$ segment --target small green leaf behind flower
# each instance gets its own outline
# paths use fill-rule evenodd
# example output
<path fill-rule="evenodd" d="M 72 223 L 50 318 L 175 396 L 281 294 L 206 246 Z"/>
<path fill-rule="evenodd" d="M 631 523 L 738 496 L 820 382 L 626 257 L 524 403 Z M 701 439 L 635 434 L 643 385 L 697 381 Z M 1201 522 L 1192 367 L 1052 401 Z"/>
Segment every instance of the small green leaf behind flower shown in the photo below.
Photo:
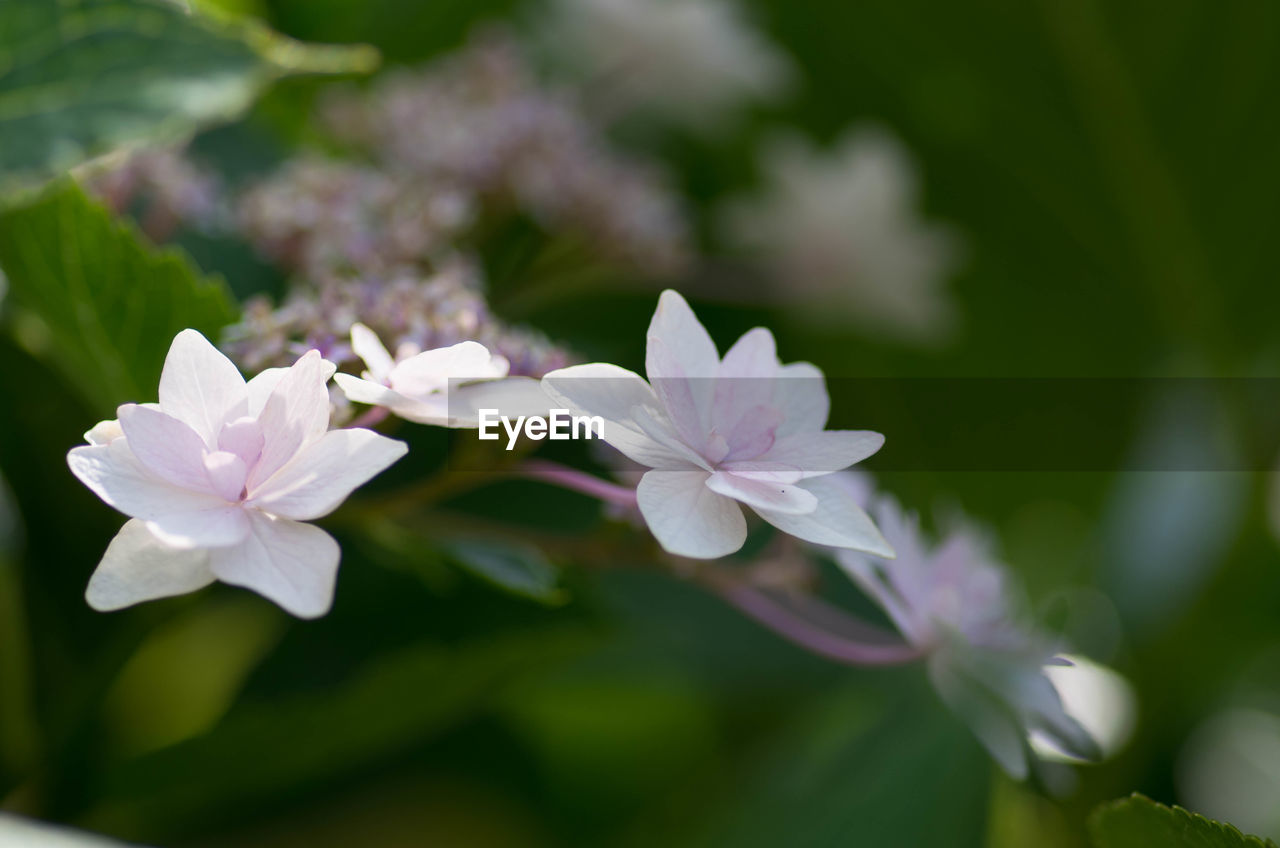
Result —
<path fill-rule="evenodd" d="M 1233 826 L 1212 820 L 1178 807 L 1167 807 L 1136 793 L 1130 797 L 1107 803 L 1096 809 L 1090 819 L 1090 832 L 1096 848 L 1146 848 L 1156 846 L 1163 848 L 1277 848 L 1272 840 L 1243 834 Z"/>
<path fill-rule="evenodd" d="M 377 52 L 366 46 L 312 46 L 295 42 L 250 21 L 234 23 L 208 19 L 185 11 L 181 5 L 153 0 L 5 0 L 0 15 L 0 194 L 34 186 L 93 158 L 130 146 L 177 141 L 200 127 L 237 118 L 273 80 L 294 74 L 367 72 L 378 64 Z"/>
<path fill-rule="evenodd" d="M 203 277 L 184 255 L 174 250 L 156 250 L 145 244 L 131 225 L 116 222 L 70 181 L 57 185 L 25 205 L 0 211 L 0 266 L 8 280 L 10 298 L 19 310 L 13 325 L 20 342 L 37 357 L 51 362 L 101 417 L 113 417 L 118 404 L 132 400 L 153 399 L 168 345 L 177 332 L 190 327 L 216 339 L 218 330 L 236 319 L 237 309 L 222 279 Z"/>

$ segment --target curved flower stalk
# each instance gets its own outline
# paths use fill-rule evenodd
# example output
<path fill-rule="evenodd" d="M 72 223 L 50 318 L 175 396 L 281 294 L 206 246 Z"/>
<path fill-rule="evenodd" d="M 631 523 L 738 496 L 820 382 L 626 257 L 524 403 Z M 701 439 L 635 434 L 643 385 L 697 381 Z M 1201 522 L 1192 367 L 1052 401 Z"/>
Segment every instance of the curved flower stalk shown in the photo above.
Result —
<path fill-rule="evenodd" d="M 649 468 L 637 488 L 638 507 L 652 532 L 667 552 L 694 558 L 715 558 L 736 552 L 746 540 L 747 525 L 739 504 L 745 504 L 775 527 L 809 542 L 893 556 L 893 552 L 862 509 L 841 488 L 823 477 L 873 455 L 883 443 L 882 435 L 870 431 L 825 431 L 829 400 L 821 371 L 809 363 L 779 364 L 772 334 L 762 327 L 749 331 L 721 358 L 712 339 L 679 293 L 664 291 L 649 328 L 646 361 L 648 381 L 633 372 L 603 363 L 574 366 L 548 373 L 541 383 L 552 400 L 581 414 L 602 418 L 604 440 L 633 460 Z"/>
<path fill-rule="evenodd" d="M 932 548 L 925 542 L 915 516 L 908 515 L 892 500 L 884 497 L 872 508 L 880 527 L 899 555 L 892 563 L 850 551 L 837 551 L 837 562 L 862 589 L 882 607 L 906 640 L 926 655 L 930 679 L 944 701 L 969 724 L 973 732 L 1004 770 L 1017 779 L 1026 777 L 1033 759 L 1029 741 L 1034 736 L 1075 759 L 1098 759 L 1101 755 L 1093 738 L 1067 711 L 1046 667 L 1070 663 L 1056 655 L 1040 635 L 1020 626 L 1012 616 L 1003 570 L 992 559 L 984 542 L 972 528 L 957 529 Z"/>
<path fill-rule="evenodd" d="M 850 132 L 832 152 L 815 151 L 800 137 L 785 136 L 770 144 L 762 160 L 767 183 L 762 194 L 733 202 L 726 210 L 725 221 L 729 235 L 745 248 L 758 251 L 781 285 L 785 285 L 815 322 L 856 320 L 866 331 L 915 343 L 942 343 L 956 323 L 956 307 L 944 286 L 959 254 L 958 238 L 947 228 L 922 219 L 918 207 L 918 173 L 902 143 L 886 130 L 866 126 Z"/>
<path fill-rule="evenodd" d="M 514 415 L 547 415 L 549 401 L 536 379 L 508 376 L 509 364 L 505 358 L 492 354 L 482 345 L 473 341 L 465 341 L 448 347 L 425 351 L 403 345 L 394 359 L 374 332 L 358 322 L 351 327 L 351 348 L 367 366 L 361 377 L 340 373 L 335 374 L 335 382 L 350 401 L 383 408 L 403 419 L 423 424 L 455 428 L 478 428 L 478 409 L 489 407 Z"/>
<path fill-rule="evenodd" d="M 131 517 L 114 539 L 90 581 L 86 599 L 94 608 L 108 612 L 143 601 L 194 591 L 216 580 L 252 589 L 298 617 L 322 616 L 331 605 L 340 551 L 333 537 L 307 522 L 331 513 L 354 490 L 406 454 L 407 445 L 364 429 L 328 430 L 330 411 L 327 385 L 335 367 L 312 350 L 290 367 L 266 370 L 246 383 L 234 365 L 195 330 L 184 330 L 175 337 L 166 359 L 159 387 L 159 404 L 122 404 L 118 420 L 104 421 L 85 434 L 89 445 L 73 448 L 67 456 L 71 471 L 107 504 Z"/>

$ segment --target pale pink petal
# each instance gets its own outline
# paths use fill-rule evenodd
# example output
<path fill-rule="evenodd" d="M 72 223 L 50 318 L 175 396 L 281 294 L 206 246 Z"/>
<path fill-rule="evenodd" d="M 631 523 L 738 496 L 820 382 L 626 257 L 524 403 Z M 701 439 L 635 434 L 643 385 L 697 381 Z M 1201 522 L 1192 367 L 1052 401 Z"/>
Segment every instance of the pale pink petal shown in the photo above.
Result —
<path fill-rule="evenodd" d="M 146 521 L 147 529 L 169 547 L 180 549 L 227 547 L 241 542 L 249 531 L 245 511 L 240 505 L 223 504 L 219 506 L 192 511 L 170 512 Z"/>
<path fill-rule="evenodd" d="M 158 477 L 179 487 L 195 492 L 213 493 L 203 461 L 207 443 L 187 424 L 165 413 L 132 404 L 120 406 L 118 411 L 121 427 L 130 449 L 139 462 Z"/>
<path fill-rule="evenodd" d="M 784 419 L 775 434 L 779 437 L 799 433 L 809 433 L 823 430 L 828 419 L 830 403 L 823 372 L 811 363 L 801 362 L 782 366 L 774 383 L 774 405 L 784 413 Z"/>
<path fill-rule="evenodd" d="M 718 471 L 710 475 L 706 483 L 711 490 L 744 503 L 755 509 L 766 509 L 778 512 L 799 515 L 812 512 L 817 508 L 818 500 L 813 494 L 799 486 L 739 476 L 730 472 Z"/>
<path fill-rule="evenodd" d="M 258 459 L 266 441 L 258 419 L 246 416 L 232 421 L 224 426 L 219 436 L 218 443 L 219 450 L 229 452 L 239 457 L 247 468 L 252 466 Z"/>
<path fill-rule="evenodd" d="M 353 352 L 365 363 L 370 380 L 385 384 L 395 364 L 393 359 L 376 334 L 368 327 L 360 323 L 354 323 L 351 328 L 351 347 Z"/>
<path fill-rule="evenodd" d="M 127 522 L 113 539 L 89 582 L 86 592 L 86 599 L 91 607 L 103 612 L 121 609 L 140 602 L 189 593 L 212 583 L 215 579 L 209 567 L 208 551 L 192 550 L 177 550 L 166 546 L 148 531 L 143 521 L 134 519 Z"/>
<path fill-rule="evenodd" d="M 634 410 L 643 408 L 658 409 L 659 403 L 651 388 L 638 374 L 613 365 L 595 363 L 565 368 L 550 372 L 542 378 L 542 387 L 557 407 L 570 409 L 573 413 L 601 417 L 605 422 L 603 440 L 634 461 L 646 466 L 672 468 L 686 466 L 685 458 L 645 434 L 635 419 Z"/>
<path fill-rule="evenodd" d="M 398 363 L 390 374 L 390 386 L 399 392 L 411 397 L 419 397 L 446 389 L 450 380 L 482 380 L 506 377 L 508 362 L 500 357 L 493 357 L 483 345 L 473 341 L 465 341 L 448 347 L 425 351 Z"/>
<path fill-rule="evenodd" d="M 315 349 L 302 356 L 278 381 L 264 405 L 259 421 L 264 437 L 264 444 L 260 458 L 250 472 L 247 486 L 254 490 L 294 457 L 303 446 L 317 439 L 327 431 L 330 417 L 330 401 L 326 384 L 332 373 L 331 366 Z"/>
<path fill-rule="evenodd" d="M 759 515 L 775 527 L 800 539 L 816 544 L 864 551 L 889 558 L 894 557 L 894 551 L 867 515 L 838 483 L 825 476 L 805 480 L 801 485 L 819 500 L 816 509 L 810 513 L 798 515 L 765 509 L 755 508 Z"/>
<path fill-rule="evenodd" d="M 215 446 L 218 432 L 224 422 L 247 413 L 247 397 L 244 379 L 234 364 L 197 331 L 189 329 L 182 331 L 174 338 L 166 358 L 159 385 L 159 405 L 164 412 L 188 425 L 210 447 Z"/>
<path fill-rule="evenodd" d="M 776 440 L 770 450 L 759 458 L 763 461 L 777 462 L 802 469 L 806 477 L 826 474 L 842 470 L 876 453 L 883 445 L 885 440 L 882 434 L 871 431 L 853 431 L 829 430 L 789 436 Z"/>
<path fill-rule="evenodd" d="M 711 407 L 717 383 L 713 376 L 692 377 L 683 375 L 683 370 L 671 348 L 660 339 L 650 338 L 648 345 L 647 362 L 649 363 L 650 383 L 675 431 L 681 440 L 696 450 L 705 452 L 711 429 Z M 655 369 L 660 369 L 664 375 L 660 377 L 651 376 Z"/>
<path fill-rule="evenodd" d="M 127 439 L 117 439 L 106 445 L 79 446 L 68 453 L 68 465 L 75 476 L 108 505 L 132 517 L 150 519 L 176 512 L 186 512 L 223 506 L 222 499 L 211 493 L 199 493 L 177 487 L 158 477 L 140 463 L 130 449 Z"/>
<path fill-rule="evenodd" d="M 215 493 L 229 502 L 238 502 L 242 497 L 247 474 L 247 464 L 237 454 L 227 451 L 215 451 L 206 454 L 203 459 L 206 475 Z"/>
<path fill-rule="evenodd" d="M 764 328 L 755 328 L 744 334 L 726 354 L 720 365 L 716 384 L 711 423 L 713 427 L 723 433 L 731 431 L 743 417 L 755 408 L 771 406 L 774 402 L 774 380 L 780 367 L 777 358 L 775 341 L 770 331 Z"/>
<path fill-rule="evenodd" d="M 712 404 L 720 361 L 715 344 L 686 301 L 675 291 L 667 290 L 662 293 L 647 332 L 646 372 L 653 389 L 660 397 L 679 434 L 695 449 L 701 449 L 710 429 Z"/>
<path fill-rule="evenodd" d="M 633 410 L 633 419 L 643 433 L 674 456 L 679 457 L 680 461 L 675 463 L 668 462 L 654 467 L 669 470 L 690 470 L 695 467 L 710 472 L 713 466 L 703 456 L 683 442 L 675 433 L 671 424 L 655 410 L 647 407 L 638 407 Z"/>
<path fill-rule="evenodd" d="M 216 577 L 223 582 L 251 589 L 297 617 L 312 618 L 324 615 L 331 606 L 340 554 L 339 546 L 328 533 L 312 525 L 250 511 L 249 516 L 249 534 L 240 545 L 211 550 L 210 566 Z"/>
<path fill-rule="evenodd" d="M 747 537 L 747 525 L 740 506 L 732 499 L 716 494 L 705 485 L 708 475 L 705 471 L 681 471 L 649 470 L 642 478 L 637 489 L 638 506 L 649 528 L 662 547 L 670 553 L 682 556 L 707 559 L 725 556 L 739 550 Z"/>
<path fill-rule="evenodd" d="M 748 460 L 762 458 L 772 447 L 775 441 L 775 433 L 783 418 L 783 412 L 771 406 L 763 406 L 748 410 L 736 423 L 733 429 L 725 434 L 728 451 L 724 457 L 726 461 Z"/>
<path fill-rule="evenodd" d="M 407 452 L 407 444 L 364 429 L 333 430 L 302 449 L 290 462 L 253 492 L 249 504 L 273 514 L 299 520 L 311 520 L 324 516 L 338 507 L 352 491 L 390 466 Z"/>
<path fill-rule="evenodd" d="M 279 367 L 266 369 L 253 377 L 247 382 L 248 408 L 248 416 L 258 418 L 261 414 L 269 397 L 284 376 L 290 372 L 291 368 L 287 367 Z M 326 382 L 335 375 L 337 365 L 325 359 L 323 371 Z"/>

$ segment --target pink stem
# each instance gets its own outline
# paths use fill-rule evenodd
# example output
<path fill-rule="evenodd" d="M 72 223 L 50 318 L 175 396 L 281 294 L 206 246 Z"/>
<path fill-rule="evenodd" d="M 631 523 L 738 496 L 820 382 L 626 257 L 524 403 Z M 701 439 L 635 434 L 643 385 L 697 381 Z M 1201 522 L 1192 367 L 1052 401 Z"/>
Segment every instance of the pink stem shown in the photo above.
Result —
<path fill-rule="evenodd" d="M 863 642 L 837 635 L 801 617 L 763 592 L 748 585 L 717 576 L 709 581 L 718 594 L 741 612 L 791 642 L 816 654 L 847 665 L 858 666 L 886 666 L 906 664 L 920 659 L 923 653 L 917 648 L 904 642 Z M 861 627 L 869 627 L 863 622 L 854 622 Z"/>
<path fill-rule="evenodd" d="M 386 407 L 374 406 L 355 418 L 350 423 L 346 425 L 346 429 L 359 428 L 372 428 L 384 420 L 388 416 L 389 411 Z"/>
<path fill-rule="evenodd" d="M 633 508 L 637 507 L 636 490 L 601 479 L 592 475 L 545 460 L 529 460 L 513 470 L 516 475 L 553 484 L 594 497 L 611 504 Z"/>

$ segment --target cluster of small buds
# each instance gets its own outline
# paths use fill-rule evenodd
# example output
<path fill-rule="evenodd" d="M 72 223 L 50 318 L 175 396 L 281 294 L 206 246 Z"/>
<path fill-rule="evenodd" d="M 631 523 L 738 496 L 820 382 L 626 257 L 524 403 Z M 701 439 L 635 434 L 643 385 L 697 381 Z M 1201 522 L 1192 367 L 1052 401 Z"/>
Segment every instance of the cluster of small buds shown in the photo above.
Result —
<path fill-rule="evenodd" d="M 658 276 L 679 272 L 689 258 L 687 223 L 672 188 L 653 166 L 614 151 L 569 98 L 539 85 L 514 44 L 499 35 L 490 34 L 457 53 L 421 70 L 391 75 L 368 92 L 346 90 L 332 95 L 321 110 L 327 128 L 345 142 L 365 149 L 400 183 L 406 178 L 437 193 L 457 193 L 493 203 L 512 205 L 547 229 L 579 237 L 607 257 L 629 264 L 642 273 Z"/>
<path fill-rule="evenodd" d="M 229 217 L 224 187 L 216 175 L 192 161 L 181 148 L 159 147 L 139 149 L 131 152 L 121 160 L 94 170 L 85 176 L 84 187 L 99 198 L 112 210 L 118 212 L 129 210 L 136 214 L 145 232 L 157 241 L 166 240 L 180 225 L 201 231 L 217 230 L 225 226 Z"/>
<path fill-rule="evenodd" d="M 507 326 L 491 314 L 481 292 L 476 268 L 458 258 L 429 276 L 407 265 L 386 274 L 344 277 L 328 275 L 296 288 L 278 309 L 261 297 L 247 303 L 242 322 L 226 330 L 224 349 L 245 368 L 254 370 L 292 360 L 301 351 L 316 349 L 339 366 L 357 362 L 349 343 L 350 327 L 358 321 L 365 324 L 402 353 L 433 349 L 468 340 L 476 340 L 511 363 L 511 374 L 536 377 L 569 363 L 567 354 L 535 331 Z"/>
<path fill-rule="evenodd" d="M 292 161 L 275 174 L 245 191 L 238 204 L 237 221 L 240 229 L 264 256 L 311 280 L 343 272 L 384 273 L 401 266 L 440 260 L 449 254 L 456 239 L 474 219 L 473 199 L 464 192 L 395 177 L 369 166 L 311 157 Z"/>

